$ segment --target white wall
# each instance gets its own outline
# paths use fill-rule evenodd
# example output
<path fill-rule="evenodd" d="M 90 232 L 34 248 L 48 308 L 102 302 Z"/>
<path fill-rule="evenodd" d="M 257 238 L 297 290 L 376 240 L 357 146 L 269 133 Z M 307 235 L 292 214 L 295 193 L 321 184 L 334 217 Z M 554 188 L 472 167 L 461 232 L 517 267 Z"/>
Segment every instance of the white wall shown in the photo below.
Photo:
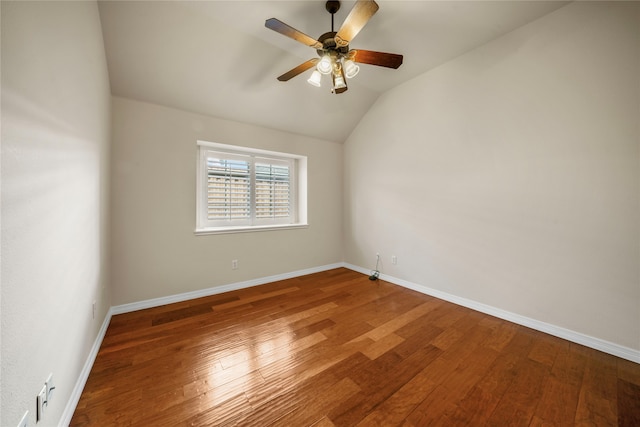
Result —
<path fill-rule="evenodd" d="M 383 256 L 382 273 L 638 351 L 640 342 L 640 3 L 574 3 L 470 52 L 383 95 L 356 128 L 345 145 L 345 261 L 371 269 L 377 251 Z M 391 263 L 391 255 L 397 255 L 397 266 Z"/>
<path fill-rule="evenodd" d="M 121 98 L 113 98 L 112 207 L 112 280 L 114 288 L 114 305 L 129 303 L 178 294 L 335 263 L 342 261 L 342 145 L 330 142 Z M 196 140 L 244 146 L 308 156 L 308 228 L 232 234 L 195 236 Z M 231 259 L 239 259 L 239 269 L 231 270 Z"/>
<path fill-rule="evenodd" d="M 108 197 L 110 121 L 110 92 L 98 10 L 95 2 L 3 2 L 2 7 L 2 209 L 1 273 L 2 277 L 1 319 L 2 329 L 2 381 L 0 426 L 16 426 L 25 412 L 29 410 L 29 425 L 35 425 L 36 397 L 49 373 L 53 373 L 56 391 L 43 420 L 38 426 L 57 425 L 110 304 L 107 271 Z M 97 301 L 96 319 L 92 318 L 92 302 Z"/>

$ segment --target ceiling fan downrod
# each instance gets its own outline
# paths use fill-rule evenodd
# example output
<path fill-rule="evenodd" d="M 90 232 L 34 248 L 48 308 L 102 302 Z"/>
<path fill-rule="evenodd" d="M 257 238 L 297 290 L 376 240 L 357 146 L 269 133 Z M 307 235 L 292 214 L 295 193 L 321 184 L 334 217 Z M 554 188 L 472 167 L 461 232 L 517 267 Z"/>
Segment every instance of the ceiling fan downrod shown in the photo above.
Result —
<path fill-rule="evenodd" d="M 331 1 L 327 1 L 325 7 L 327 11 L 331 14 L 331 32 L 334 32 L 334 17 L 335 13 L 339 10 L 341 6 L 340 1 L 330 0 Z"/>

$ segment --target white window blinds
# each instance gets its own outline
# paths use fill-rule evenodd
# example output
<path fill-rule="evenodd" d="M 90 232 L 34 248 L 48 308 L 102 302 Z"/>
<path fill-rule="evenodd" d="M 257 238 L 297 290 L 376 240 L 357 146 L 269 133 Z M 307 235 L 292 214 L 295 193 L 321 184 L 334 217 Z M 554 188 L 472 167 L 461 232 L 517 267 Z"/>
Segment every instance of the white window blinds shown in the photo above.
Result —
<path fill-rule="evenodd" d="M 256 217 L 259 219 L 272 218 L 286 218 L 290 216 L 291 212 L 291 207 L 290 192 L 291 186 L 290 169 L 289 165 L 256 162 L 255 166 L 256 170 Z"/>
<path fill-rule="evenodd" d="M 206 157 L 207 175 L 207 217 L 208 221 L 249 219 L 251 215 L 251 189 L 250 162 L 246 160 L 240 160 Z"/>

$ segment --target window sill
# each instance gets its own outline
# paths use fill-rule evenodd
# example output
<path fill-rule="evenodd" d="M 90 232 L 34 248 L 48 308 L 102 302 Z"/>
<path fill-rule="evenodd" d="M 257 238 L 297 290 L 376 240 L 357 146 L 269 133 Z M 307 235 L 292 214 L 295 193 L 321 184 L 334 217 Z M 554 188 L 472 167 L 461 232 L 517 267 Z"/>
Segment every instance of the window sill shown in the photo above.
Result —
<path fill-rule="evenodd" d="M 308 224 L 304 223 L 299 224 L 286 224 L 276 225 L 254 226 L 221 227 L 204 228 L 196 229 L 194 232 L 195 235 L 227 234 L 236 233 L 257 232 L 290 229 L 295 229 L 308 228 Z"/>

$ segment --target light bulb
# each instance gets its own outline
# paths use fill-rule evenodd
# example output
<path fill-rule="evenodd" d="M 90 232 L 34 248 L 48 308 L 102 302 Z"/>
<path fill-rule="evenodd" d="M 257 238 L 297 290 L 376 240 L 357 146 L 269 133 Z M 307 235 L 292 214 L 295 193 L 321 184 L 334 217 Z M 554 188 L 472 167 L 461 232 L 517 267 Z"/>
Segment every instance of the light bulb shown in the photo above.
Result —
<path fill-rule="evenodd" d="M 309 84 L 314 85 L 312 86 L 320 87 L 321 85 L 321 75 L 319 71 L 315 70 L 314 70 L 309 79 L 307 80 Z"/>
<path fill-rule="evenodd" d="M 348 59 L 344 61 L 343 69 L 344 68 L 346 78 L 350 78 L 354 77 L 358 74 L 359 70 L 359 66 L 355 64 L 355 62 L 349 59 Z"/>
<path fill-rule="evenodd" d="M 331 59 L 329 55 L 324 55 L 318 63 L 317 65 L 317 69 L 320 73 L 324 74 L 328 74 L 331 73 L 332 69 L 332 63 Z"/>

